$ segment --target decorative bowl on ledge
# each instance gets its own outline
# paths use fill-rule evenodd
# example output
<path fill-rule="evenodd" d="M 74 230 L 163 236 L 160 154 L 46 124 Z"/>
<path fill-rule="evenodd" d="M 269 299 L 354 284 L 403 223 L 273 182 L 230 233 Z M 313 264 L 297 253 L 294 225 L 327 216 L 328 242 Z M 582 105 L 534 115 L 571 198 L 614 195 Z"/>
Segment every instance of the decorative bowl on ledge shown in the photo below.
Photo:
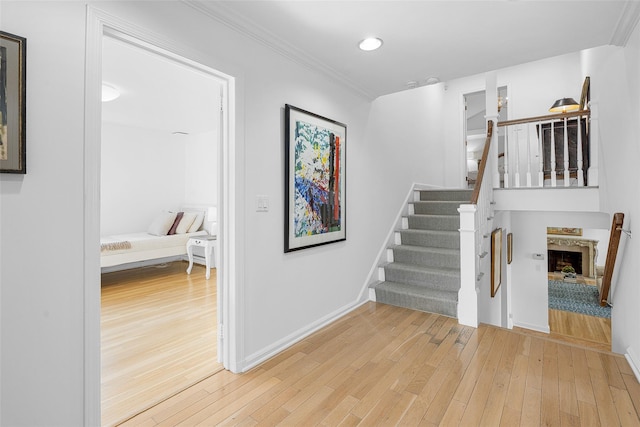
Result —
<path fill-rule="evenodd" d="M 567 282 L 575 283 L 577 275 L 575 269 L 571 266 L 566 266 L 562 268 L 563 278 L 564 281 Z"/>

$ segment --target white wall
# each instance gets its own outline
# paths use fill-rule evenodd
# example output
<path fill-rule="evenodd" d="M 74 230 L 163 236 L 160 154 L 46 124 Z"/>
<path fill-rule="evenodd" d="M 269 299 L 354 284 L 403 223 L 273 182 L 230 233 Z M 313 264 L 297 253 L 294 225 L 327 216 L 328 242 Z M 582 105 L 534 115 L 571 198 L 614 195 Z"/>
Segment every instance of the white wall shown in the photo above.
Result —
<path fill-rule="evenodd" d="M 168 132 L 138 128 L 107 123 L 103 123 L 102 130 L 101 159 L 101 235 L 110 235 L 146 231 L 153 220 L 162 210 L 176 210 L 181 206 L 185 197 L 187 170 L 185 137 L 172 135 Z"/>
<path fill-rule="evenodd" d="M 240 367 L 253 362 L 332 315 L 356 304 L 382 235 L 369 219 L 375 214 L 388 218 L 398 207 L 381 202 L 373 186 L 379 175 L 391 167 L 381 153 L 370 149 L 364 138 L 370 103 L 310 70 L 275 54 L 183 5 L 173 2 L 131 2 L 106 2 L 96 4 L 106 11 L 172 41 L 206 65 L 236 77 L 237 92 L 235 153 L 238 166 L 236 181 L 237 240 L 234 245 L 238 262 L 238 287 L 242 341 L 239 348 Z M 19 177 L 1 176 L 2 245 L 0 339 L 2 348 L 0 425 L 83 425 L 84 290 L 83 265 L 85 254 L 83 231 L 84 128 L 85 6 L 82 2 L 2 2 L 2 30 L 28 37 L 28 134 L 29 175 Z M 285 255 L 283 251 L 283 107 L 286 102 L 347 124 L 347 241 Z M 269 195 L 271 211 L 264 213 L 254 212 L 255 195 Z M 34 252 L 34 241 L 38 242 L 37 253 L 47 253 L 36 261 L 23 255 Z"/>
<path fill-rule="evenodd" d="M 547 272 L 547 240 L 546 227 L 604 228 L 609 226 L 609 216 L 602 213 L 565 213 L 543 212 L 511 212 L 511 225 L 513 236 L 513 260 L 510 271 L 513 308 L 513 317 L 514 325 L 536 330 L 548 332 L 548 295 Z M 534 259 L 532 254 L 543 254 L 544 260 Z"/>
<path fill-rule="evenodd" d="M 626 48 L 605 47 L 588 51 L 583 56 L 584 71 L 591 75 L 591 98 L 598 108 L 598 126 L 601 145 L 600 157 L 601 198 L 603 210 L 611 214 L 622 211 L 625 215 L 624 229 L 632 229 L 640 214 L 640 200 L 637 196 L 640 182 L 634 177 L 640 152 L 638 141 L 640 134 L 640 124 L 637 119 L 640 114 L 640 27 L 636 27 Z M 614 351 L 629 354 L 635 365 L 636 373 L 640 376 L 640 334 L 637 329 L 640 324 L 640 290 L 637 279 L 640 274 L 640 266 L 637 261 L 640 256 L 640 240 L 627 238 L 623 233 L 621 242 L 622 250 L 619 254 L 619 261 L 612 285 L 613 296 L 612 325 L 612 346 Z"/>
<path fill-rule="evenodd" d="M 0 180 L 1 213 L 0 222 L 2 254 L 0 273 L 0 337 L 2 352 L 0 364 L 1 382 L 0 425 L 78 426 L 83 424 L 83 328 L 83 265 L 84 255 L 83 232 L 83 198 L 84 66 L 85 8 L 82 3 L 56 3 L 2 2 L 1 29 L 27 38 L 27 150 L 28 174 L 21 176 L 1 175 Z"/>
<path fill-rule="evenodd" d="M 217 205 L 218 171 L 219 130 L 210 132 L 187 136 L 183 142 L 186 151 L 185 156 L 185 178 L 184 199 L 183 201 L 185 205 L 204 205 L 213 206 Z"/>

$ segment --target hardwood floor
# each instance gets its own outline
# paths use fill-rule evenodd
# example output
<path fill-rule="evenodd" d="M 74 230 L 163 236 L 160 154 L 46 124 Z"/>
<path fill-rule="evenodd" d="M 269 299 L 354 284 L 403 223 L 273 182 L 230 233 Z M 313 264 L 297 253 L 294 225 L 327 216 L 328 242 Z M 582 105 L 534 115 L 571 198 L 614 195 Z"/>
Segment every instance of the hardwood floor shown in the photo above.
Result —
<path fill-rule="evenodd" d="M 568 342 L 572 342 L 602 350 L 611 351 L 611 319 L 552 309 L 549 309 L 549 327 L 551 332 L 550 337 Z M 585 278 L 579 275 L 577 283 L 581 283 L 595 286 L 595 279 Z M 562 275 L 558 273 L 549 273 L 549 279 L 556 280 L 562 280 Z"/>
<path fill-rule="evenodd" d="M 247 373 L 238 375 L 223 371 L 217 373 L 126 422 L 125 426 L 272 425 L 296 426 L 401 425 L 485 426 L 640 425 L 640 387 L 624 357 L 545 337 L 483 325 L 476 329 L 459 325 L 456 319 L 370 302 L 307 338 Z"/>
<path fill-rule="evenodd" d="M 160 267 L 149 267 L 103 274 L 102 279 L 101 337 L 102 353 L 102 425 L 115 425 L 150 407 L 221 369 L 217 361 L 216 277 L 214 269 L 211 273 L 211 279 L 206 280 L 204 267 L 195 265 L 191 275 L 185 274 L 187 262 L 173 262 Z"/>

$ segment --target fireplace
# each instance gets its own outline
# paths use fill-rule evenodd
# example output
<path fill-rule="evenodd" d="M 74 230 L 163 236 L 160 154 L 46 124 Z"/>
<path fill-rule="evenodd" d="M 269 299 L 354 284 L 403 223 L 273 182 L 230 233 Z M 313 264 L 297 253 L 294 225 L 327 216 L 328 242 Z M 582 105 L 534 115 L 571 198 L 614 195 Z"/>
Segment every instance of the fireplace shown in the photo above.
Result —
<path fill-rule="evenodd" d="M 578 275 L 582 275 L 582 252 L 577 252 L 558 250 L 548 250 L 548 272 L 559 272 L 566 266 L 572 266 Z"/>
<path fill-rule="evenodd" d="M 548 259 L 548 272 L 560 271 L 565 265 L 569 265 L 573 266 L 577 273 L 590 278 L 595 278 L 596 271 L 595 266 L 595 261 L 597 253 L 597 245 L 598 241 L 587 239 L 548 235 L 547 239 Z"/>

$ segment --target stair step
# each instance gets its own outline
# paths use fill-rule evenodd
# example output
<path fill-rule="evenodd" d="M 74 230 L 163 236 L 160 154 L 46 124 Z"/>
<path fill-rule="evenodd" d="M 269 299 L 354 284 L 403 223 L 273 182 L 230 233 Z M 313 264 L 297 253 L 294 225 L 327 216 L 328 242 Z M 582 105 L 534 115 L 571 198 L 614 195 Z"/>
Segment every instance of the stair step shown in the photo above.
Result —
<path fill-rule="evenodd" d="M 431 200 L 450 201 L 460 201 L 463 203 L 467 203 L 470 201 L 473 190 L 420 190 L 420 200 L 423 201 Z"/>
<path fill-rule="evenodd" d="M 459 230 L 460 224 L 460 220 L 459 215 L 423 215 L 417 214 L 408 216 L 408 225 L 410 229 L 435 230 L 440 230 L 455 231 Z"/>
<path fill-rule="evenodd" d="M 461 203 L 460 201 L 438 201 L 429 200 L 427 201 L 419 201 L 413 202 L 414 214 L 427 214 L 450 215 L 458 215 L 458 209 Z"/>
<path fill-rule="evenodd" d="M 457 292 L 460 288 L 460 273 L 459 269 L 446 268 L 426 267 L 396 262 L 392 262 L 384 266 L 384 273 L 386 281 L 402 283 L 434 289 L 440 290 L 453 291 Z"/>
<path fill-rule="evenodd" d="M 431 247 L 404 245 L 400 245 L 392 248 L 394 262 L 405 264 L 439 268 L 448 268 L 455 269 L 460 267 L 460 253 L 458 249 L 435 248 Z"/>
<path fill-rule="evenodd" d="M 377 302 L 444 315 L 452 317 L 457 317 L 457 307 L 458 293 L 455 291 L 449 291 L 427 288 L 404 283 L 397 283 L 387 281 L 383 282 L 379 282 L 371 286 L 375 291 Z"/>
<path fill-rule="evenodd" d="M 412 229 L 396 231 L 400 234 L 400 240 L 402 245 L 433 247 L 455 249 L 460 249 L 460 235 L 458 231 L 424 230 Z"/>

